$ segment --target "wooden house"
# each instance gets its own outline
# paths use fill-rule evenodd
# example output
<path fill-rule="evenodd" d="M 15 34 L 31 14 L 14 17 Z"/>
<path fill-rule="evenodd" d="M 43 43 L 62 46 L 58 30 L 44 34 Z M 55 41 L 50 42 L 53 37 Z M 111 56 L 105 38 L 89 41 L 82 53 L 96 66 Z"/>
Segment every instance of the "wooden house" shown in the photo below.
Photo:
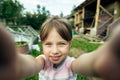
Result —
<path fill-rule="evenodd" d="M 76 27 L 76 30 L 81 33 L 85 34 L 89 34 L 93 36 L 101 37 L 105 37 L 105 36 L 109 35 L 113 28 L 110 27 L 115 27 L 113 26 L 117 23 L 116 22 L 120 21 L 119 16 L 120 18 L 120 1 L 118 0 L 86 0 L 74 9 L 75 12 L 74 17 L 74 23 Z"/>

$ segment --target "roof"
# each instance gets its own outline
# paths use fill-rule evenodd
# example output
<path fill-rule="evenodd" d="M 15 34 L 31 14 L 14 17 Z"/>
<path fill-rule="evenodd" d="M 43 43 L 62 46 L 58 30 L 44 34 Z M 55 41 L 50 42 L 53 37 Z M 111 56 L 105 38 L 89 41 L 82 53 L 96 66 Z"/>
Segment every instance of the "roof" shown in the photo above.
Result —
<path fill-rule="evenodd" d="M 85 0 L 84 2 L 77 6 L 74 10 L 75 11 L 82 9 L 82 8 L 87 6 L 94 2 L 98 1 L 96 0 Z M 112 3 L 115 1 L 120 1 L 118 0 L 101 0 L 101 3 L 103 6 L 107 4 Z M 95 4 L 96 4 L 96 3 L 95 2 Z"/>
<path fill-rule="evenodd" d="M 75 11 L 79 9 L 83 9 L 81 8 L 84 7 L 97 0 L 85 0 L 84 2 L 77 6 L 74 10 Z"/>
<path fill-rule="evenodd" d="M 41 39 L 39 39 L 39 35 L 32 27 L 28 26 L 12 27 L 8 26 L 7 26 L 7 29 L 11 32 L 12 36 L 15 41 L 15 42 L 20 41 L 24 41 L 28 42 L 29 46 L 29 49 L 33 48 L 32 47 L 33 44 L 34 46 L 36 39 L 37 41 Z"/>

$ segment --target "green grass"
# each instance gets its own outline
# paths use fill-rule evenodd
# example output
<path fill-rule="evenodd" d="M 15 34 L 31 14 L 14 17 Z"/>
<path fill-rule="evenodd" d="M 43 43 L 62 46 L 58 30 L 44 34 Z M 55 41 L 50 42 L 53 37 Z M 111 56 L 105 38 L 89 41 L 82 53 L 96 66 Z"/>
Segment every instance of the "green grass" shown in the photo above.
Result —
<path fill-rule="evenodd" d="M 100 44 L 95 44 L 87 42 L 81 41 L 77 41 L 79 40 L 74 39 L 72 43 L 71 47 L 78 48 L 82 48 L 80 49 L 87 51 L 85 52 L 90 52 L 94 50 L 100 46 Z"/>
<path fill-rule="evenodd" d="M 94 50 L 100 46 L 100 44 L 93 44 L 88 42 L 80 41 L 73 39 L 73 41 L 71 47 L 78 48 L 80 48 L 86 51 L 86 52 L 90 52 Z M 32 50 L 30 54 L 31 55 L 35 57 L 41 54 L 42 52 L 43 51 L 38 52 L 40 51 Z M 38 74 L 35 75 L 29 78 L 23 79 L 21 80 L 39 80 L 38 75 Z M 83 75 L 78 75 L 77 78 L 77 80 L 86 80 L 86 77 L 82 76 Z M 41 43 L 38 43 L 41 49 L 42 51 L 42 48 Z"/>

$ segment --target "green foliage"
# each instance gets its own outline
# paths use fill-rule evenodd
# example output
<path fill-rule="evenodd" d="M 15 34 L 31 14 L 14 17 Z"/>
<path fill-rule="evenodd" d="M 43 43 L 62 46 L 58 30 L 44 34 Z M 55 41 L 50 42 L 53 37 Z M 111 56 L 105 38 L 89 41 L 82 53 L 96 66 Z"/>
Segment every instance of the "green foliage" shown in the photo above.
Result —
<path fill-rule="evenodd" d="M 18 22 L 22 25 L 29 25 L 33 27 L 33 28 L 37 30 L 40 29 L 41 26 L 44 21 L 50 16 L 50 12 L 48 10 L 47 11 L 45 7 L 41 7 L 40 5 L 37 5 L 37 12 L 32 13 L 28 12 L 24 14 L 25 15 L 21 17 L 19 21 L 21 22 Z"/>
<path fill-rule="evenodd" d="M 70 20 L 69 22 L 71 25 L 72 29 L 75 29 L 74 22 L 74 20 Z"/>
<path fill-rule="evenodd" d="M 60 15 L 61 18 L 65 17 L 64 16 L 63 12 L 61 12 Z"/>
<path fill-rule="evenodd" d="M 71 15 L 70 13 L 71 16 L 74 15 L 75 11 L 74 10 L 76 7 L 76 5 L 73 5 L 73 7 L 71 11 Z"/>
<path fill-rule="evenodd" d="M 39 78 L 38 74 L 37 74 L 33 76 L 28 78 L 22 79 L 20 80 L 39 80 Z"/>
<path fill-rule="evenodd" d="M 41 26 L 44 21 L 50 16 L 50 12 L 48 10 L 47 11 L 45 7 L 41 7 L 40 5 L 37 5 L 37 9 L 36 12 L 33 13 L 27 12 L 24 14 L 23 13 L 24 6 L 17 1 L 19 0 L 0 0 L 0 20 L 3 20 L 1 21 L 7 23 L 5 24 L 10 26 L 19 25 L 17 26 L 22 25 L 27 25 L 31 26 L 35 29 L 40 29 Z"/>
<path fill-rule="evenodd" d="M 81 75 L 78 75 L 77 78 L 77 80 L 86 80 L 86 77 Z"/>
<path fill-rule="evenodd" d="M 34 56 L 35 57 L 36 57 L 41 54 L 43 53 L 42 50 L 42 46 L 41 42 L 38 42 L 39 48 L 40 46 L 40 51 L 38 51 L 34 49 L 31 50 L 30 55 Z"/>
<path fill-rule="evenodd" d="M 19 46 L 27 45 L 29 43 L 22 41 L 18 42 L 16 42 L 16 45 Z"/>
<path fill-rule="evenodd" d="M 46 20 L 49 16 L 48 14 L 49 14 L 49 11 L 46 10 L 44 6 L 43 10 L 38 10 L 39 12 L 38 13 L 34 13 L 34 14 L 30 13 L 30 12 L 28 12 L 25 14 L 25 16 L 23 16 L 20 18 L 20 20 L 19 20 L 20 22 L 19 22 L 21 25 L 29 25 L 32 26 L 33 28 L 37 30 L 37 29 L 40 29 L 41 26 L 44 21 Z M 41 11 L 41 12 L 40 12 Z"/>
<path fill-rule="evenodd" d="M 0 17 L 2 21 L 3 19 L 7 22 L 6 23 L 10 22 L 15 23 L 16 22 L 16 18 L 20 16 L 23 9 L 23 5 L 22 5 L 16 0 L 12 1 L 14 0 L 0 0 Z"/>
<path fill-rule="evenodd" d="M 32 49 L 30 53 L 30 55 L 34 56 L 35 57 L 36 57 L 41 54 L 40 51 L 38 51 L 34 49 Z"/>

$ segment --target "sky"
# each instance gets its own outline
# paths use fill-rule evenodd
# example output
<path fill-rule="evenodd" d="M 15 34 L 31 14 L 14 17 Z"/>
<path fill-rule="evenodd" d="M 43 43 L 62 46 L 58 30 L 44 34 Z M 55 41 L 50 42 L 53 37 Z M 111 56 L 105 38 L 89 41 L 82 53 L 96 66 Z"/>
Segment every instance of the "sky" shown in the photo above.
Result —
<path fill-rule="evenodd" d="M 77 6 L 86 0 L 18 0 L 22 5 L 23 3 L 23 5 L 25 9 L 25 11 L 34 12 L 38 9 L 37 8 L 36 6 L 39 4 L 41 7 L 45 6 L 46 10 L 49 10 L 52 16 L 53 15 L 60 15 L 61 11 L 62 12 L 64 16 L 69 15 L 71 11 L 72 10 L 74 5 Z"/>

